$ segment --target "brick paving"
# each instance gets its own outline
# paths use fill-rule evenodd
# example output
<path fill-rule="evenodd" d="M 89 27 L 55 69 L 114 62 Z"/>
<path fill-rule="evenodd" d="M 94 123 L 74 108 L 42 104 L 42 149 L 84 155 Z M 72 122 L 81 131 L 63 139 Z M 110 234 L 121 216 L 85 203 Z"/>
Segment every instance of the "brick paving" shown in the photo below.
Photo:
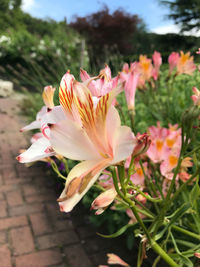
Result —
<path fill-rule="evenodd" d="M 79 208 L 76 208 L 72 215 L 60 212 L 56 200 L 57 197 L 51 177 L 47 176 L 43 165 L 38 163 L 28 168 L 23 164 L 18 163 L 15 158 L 19 153 L 19 149 L 27 148 L 30 145 L 26 135 L 19 132 L 20 128 L 25 125 L 25 118 L 19 115 L 19 100 L 8 98 L 1 99 L 0 100 L 0 211 L 0 267 L 41 267 L 45 266 L 68 267 L 93 267 L 106 263 L 106 253 L 111 252 L 115 252 L 116 241 L 104 240 L 96 235 L 95 229 L 89 224 L 88 220 Z"/>
<path fill-rule="evenodd" d="M 97 230 L 89 222 L 88 216 L 81 205 L 77 205 L 74 209 L 71 214 L 60 213 L 56 200 L 59 195 L 61 190 L 55 180 L 51 175 L 47 175 L 47 170 L 44 163 L 37 163 L 28 168 L 23 164 L 17 162 L 16 157 L 19 153 L 19 149 L 27 148 L 30 144 L 27 134 L 23 134 L 19 132 L 20 128 L 26 124 L 26 120 L 20 113 L 19 100 L 15 98 L 0 98 L 0 267 L 42 267 L 46 266 L 53 267 L 98 267 L 98 265 L 105 265 L 107 260 L 106 253 L 115 253 L 134 267 L 136 266 L 137 256 L 137 249 L 135 248 L 131 251 L 126 250 L 126 243 L 123 238 L 111 239 L 106 239 L 102 238 L 96 234 Z M 141 266 L 148 267 L 152 266 L 152 254 Z M 100 228 L 99 232 L 107 233 Z M 163 262 L 160 266 L 164 267 Z"/>

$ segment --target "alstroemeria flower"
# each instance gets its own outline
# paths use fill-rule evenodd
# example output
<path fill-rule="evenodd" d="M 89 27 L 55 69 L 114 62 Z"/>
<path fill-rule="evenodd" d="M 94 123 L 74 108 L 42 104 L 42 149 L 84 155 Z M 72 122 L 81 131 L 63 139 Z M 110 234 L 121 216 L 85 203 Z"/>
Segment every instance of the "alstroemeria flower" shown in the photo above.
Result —
<path fill-rule="evenodd" d="M 139 60 L 139 61 L 136 65 L 136 71 L 140 74 L 138 82 L 138 88 L 143 88 L 145 84 L 146 81 L 149 81 L 152 76 L 153 67 L 152 62 L 152 60 L 146 57 L 148 56 L 145 55 L 140 55 Z"/>
<path fill-rule="evenodd" d="M 137 73 L 135 66 L 134 68 L 134 63 L 132 63 L 130 68 L 128 72 L 127 71 L 127 64 L 124 65 L 123 70 L 120 74 L 120 79 L 121 81 L 125 81 L 125 89 L 124 87 L 126 99 L 128 105 L 128 109 L 130 110 L 135 108 L 135 97 L 136 89 L 138 84 L 138 80 L 140 75 L 138 71 Z"/>
<path fill-rule="evenodd" d="M 155 50 L 153 56 L 152 54 L 153 63 L 154 67 L 153 68 L 152 75 L 155 81 L 156 80 L 158 79 L 160 67 L 162 63 L 162 58 L 160 53 L 156 51 Z"/>
<path fill-rule="evenodd" d="M 92 96 L 99 97 L 103 96 L 112 90 L 117 87 L 118 83 L 118 76 L 112 79 L 111 75 L 111 71 L 107 64 L 106 66 L 105 64 L 105 68 L 100 71 L 99 75 L 94 77 L 90 77 L 90 76 L 85 70 L 81 69 L 80 71 L 80 75 L 81 79 L 84 83 L 89 89 L 92 95 Z"/>
<path fill-rule="evenodd" d="M 56 89 L 51 86 L 47 86 L 44 88 L 43 95 L 42 93 L 43 100 L 47 108 L 51 110 L 54 106 L 54 101 L 53 101 L 55 90 Z"/>
<path fill-rule="evenodd" d="M 58 200 L 59 202 L 61 211 L 69 212 L 76 205 L 98 178 L 102 170 L 111 165 L 116 164 L 125 159 L 132 153 L 135 145 L 135 138 L 129 127 L 120 125 L 120 118 L 116 109 L 111 105 L 114 98 L 122 88 L 120 84 L 113 90 L 101 97 L 94 99 L 85 84 L 77 82 L 68 72 L 62 78 L 59 91 L 59 99 L 65 114 L 65 120 L 59 122 L 50 126 L 50 142 L 56 153 L 60 154 L 70 159 L 83 161 L 74 167 L 69 174 L 66 181 L 65 188 Z"/>
<path fill-rule="evenodd" d="M 60 106 L 56 106 L 50 111 L 43 115 L 43 116 L 40 122 L 40 126 L 42 131 L 41 132 L 34 135 L 31 140 L 32 144 L 26 151 L 20 154 L 17 158 L 17 160 L 21 163 L 28 163 L 43 159 L 43 158 L 52 156 L 56 155 L 56 153 L 53 149 L 51 144 L 49 140 L 50 132 L 49 126 L 47 125 L 48 123 L 53 124 L 65 118 L 64 112 Z"/>
<path fill-rule="evenodd" d="M 131 174 L 131 179 L 134 184 L 137 185 L 141 186 L 142 189 L 144 187 L 144 183 L 145 177 L 142 169 L 139 163 L 140 162 L 136 162 L 134 168 L 135 172 L 132 176 Z M 145 174 L 148 176 L 149 172 L 148 173 L 147 162 L 144 162 L 143 165 Z"/>
<path fill-rule="evenodd" d="M 179 58 L 180 58 L 179 53 L 175 52 L 173 52 L 169 55 L 168 59 L 169 67 L 169 73 L 171 74 L 174 69 L 177 65 Z"/>
<path fill-rule="evenodd" d="M 91 205 L 91 209 L 93 209 L 98 210 L 95 213 L 95 215 L 99 215 L 103 213 L 106 208 L 112 203 L 117 195 L 117 192 L 116 192 L 114 187 L 113 187 L 103 192 L 93 201 Z"/>
<path fill-rule="evenodd" d="M 177 165 L 180 153 L 180 150 L 175 150 L 177 151 L 169 151 L 168 154 L 163 161 L 160 166 L 160 171 L 162 175 L 166 178 L 170 180 L 172 179 L 174 174 L 173 175 L 173 170 Z M 178 176 L 175 178 L 178 179 Z"/>
<path fill-rule="evenodd" d="M 43 106 L 39 112 L 38 112 L 36 116 L 36 120 L 31 123 L 28 125 L 27 125 L 20 130 L 22 132 L 35 129 L 38 129 L 42 127 L 42 119 L 45 114 L 50 111 L 54 108 L 54 104 L 53 99 L 55 90 L 56 89 L 51 86 L 47 86 L 43 88 L 45 89 L 44 90 L 42 96 L 45 106 Z"/>
<path fill-rule="evenodd" d="M 191 97 L 193 101 L 194 105 L 200 106 L 200 91 L 195 87 L 192 88 L 194 95 L 191 96 Z"/>
<path fill-rule="evenodd" d="M 182 50 L 180 53 L 180 56 L 177 63 L 177 74 L 191 74 L 195 71 L 196 67 L 196 65 L 194 63 L 193 56 L 190 56 L 190 52 L 189 52 L 185 54 L 184 54 Z"/>
<path fill-rule="evenodd" d="M 117 255 L 112 253 L 109 253 L 107 254 L 108 258 L 108 264 L 116 264 L 126 267 L 130 267 L 130 265 L 124 261 L 118 256 Z"/>

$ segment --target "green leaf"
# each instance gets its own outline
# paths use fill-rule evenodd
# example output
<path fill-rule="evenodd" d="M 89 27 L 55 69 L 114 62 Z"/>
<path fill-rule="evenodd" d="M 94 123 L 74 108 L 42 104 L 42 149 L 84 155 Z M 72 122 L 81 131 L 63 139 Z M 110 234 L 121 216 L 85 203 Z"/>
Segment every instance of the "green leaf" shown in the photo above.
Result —
<path fill-rule="evenodd" d="M 128 228 L 132 227 L 138 223 L 133 223 L 135 224 L 128 224 L 124 226 L 116 232 L 110 235 L 105 235 L 100 233 L 96 233 L 100 236 L 106 238 L 115 238 L 123 234 Z"/>
<path fill-rule="evenodd" d="M 180 219 L 190 207 L 190 204 L 189 203 L 185 203 L 171 215 L 166 218 L 170 219 L 169 218 L 171 219 L 167 225 L 157 234 L 156 233 L 155 240 L 159 240 L 161 238 L 171 225 L 178 221 L 178 219 Z"/>
<path fill-rule="evenodd" d="M 199 183 L 195 183 L 195 184 L 191 191 L 190 196 L 190 202 L 193 207 L 195 203 L 198 198 L 199 198 L 200 194 L 200 188 L 198 184 Z"/>
<path fill-rule="evenodd" d="M 127 242 L 127 248 L 130 250 L 132 250 L 134 243 L 134 235 L 133 234 L 129 234 L 127 237 L 126 244 Z"/>
<path fill-rule="evenodd" d="M 170 223 L 169 221 L 168 227 L 170 226 L 183 216 L 190 207 L 190 204 L 189 203 L 185 203 L 171 215 L 166 218 L 171 218 Z"/>

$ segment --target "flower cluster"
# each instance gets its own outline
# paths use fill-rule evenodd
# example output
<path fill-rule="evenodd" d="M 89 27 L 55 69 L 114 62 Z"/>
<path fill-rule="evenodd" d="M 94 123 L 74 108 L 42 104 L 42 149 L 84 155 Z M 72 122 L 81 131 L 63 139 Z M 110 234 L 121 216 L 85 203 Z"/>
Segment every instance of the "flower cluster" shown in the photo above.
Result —
<path fill-rule="evenodd" d="M 166 261 L 172 266 L 177 266 L 173 259 L 163 249 L 167 250 L 168 244 L 173 244 L 168 248 L 173 249 L 178 246 L 174 245 L 173 230 L 183 232 L 194 237 L 189 231 L 185 231 L 177 225 L 173 228 L 174 222 L 183 225 L 182 217 L 189 208 L 193 209 L 199 205 L 193 203 L 197 198 L 193 201 L 189 190 L 183 195 L 184 200 L 189 199 L 192 204 L 184 204 L 179 208 L 173 202 L 187 186 L 196 181 L 192 195 L 199 194 L 197 174 L 199 170 L 196 153 L 200 148 L 199 144 L 195 147 L 191 145 L 199 129 L 199 90 L 194 86 L 192 95 L 193 105 L 182 116 L 181 129 L 179 124 L 168 124 L 168 127 L 162 127 L 158 120 L 156 126 L 148 126 L 147 132 L 142 134 L 137 133 L 134 123 L 136 114 L 135 109 L 135 96 L 137 89 L 151 88 L 150 92 L 157 93 L 160 76 L 160 69 L 162 62 L 161 54 L 155 50 L 151 60 L 142 54 L 137 62 L 132 62 L 130 66 L 126 63 L 116 77 L 112 77 L 110 68 L 106 64 L 96 77 L 91 76 L 85 70 L 81 69 L 80 74 L 81 82 L 76 80 L 69 70 L 62 78 L 59 87 L 59 105 L 54 105 L 54 97 L 55 89 L 51 86 L 46 86 L 42 95 L 44 104 L 33 122 L 21 129 L 23 131 L 34 129 L 40 129 L 40 131 L 32 137 L 30 148 L 20 154 L 17 158 L 20 163 L 27 163 L 42 160 L 48 161 L 59 177 L 65 179 L 65 187 L 58 200 L 60 210 L 64 212 L 70 212 L 94 184 L 102 192 L 92 201 L 91 208 L 97 215 L 101 214 L 109 207 L 113 210 L 121 209 L 129 218 L 129 223 L 115 234 L 123 233 L 127 228 L 132 226 L 137 227 L 137 236 L 141 237 L 141 248 L 143 252 L 138 254 L 140 258 L 148 245 Z M 171 53 L 168 59 L 169 67 L 165 80 L 168 87 L 168 97 L 171 102 L 172 88 L 168 85 L 173 82 L 177 75 L 184 74 L 191 74 L 196 68 L 190 53 L 184 54 L 181 50 L 180 54 L 175 52 Z M 117 98 L 124 90 L 127 104 L 127 112 L 131 126 L 121 125 L 120 114 L 124 115 Z M 118 263 L 124 266 L 130 266 L 118 257 L 110 253 L 110 264 Z M 80 162 L 68 171 L 67 159 Z M 59 171 L 64 168 L 68 176 L 66 177 Z M 59 168 L 56 163 L 58 159 L 61 163 Z M 149 90 L 140 90 L 142 94 Z M 168 102 L 168 112 L 170 107 Z M 156 118 L 158 114 L 153 114 Z M 157 243 L 158 239 L 161 245 Z"/>

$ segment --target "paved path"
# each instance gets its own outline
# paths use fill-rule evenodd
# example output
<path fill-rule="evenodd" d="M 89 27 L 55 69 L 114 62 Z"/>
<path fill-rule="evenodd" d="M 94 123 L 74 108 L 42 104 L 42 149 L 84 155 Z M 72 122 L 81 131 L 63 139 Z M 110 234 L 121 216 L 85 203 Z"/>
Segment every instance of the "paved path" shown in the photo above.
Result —
<path fill-rule="evenodd" d="M 28 168 L 23 164 L 18 163 L 15 158 L 19 153 L 19 149 L 26 148 L 31 144 L 27 138 L 27 134 L 20 133 L 19 129 L 26 124 L 24 119 L 19 113 L 19 100 L 13 99 L 4 99 L 0 98 L 0 267 L 41 267 L 45 266 L 68 267 L 96 267 L 101 264 L 106 264 L 106 253 L 115 253 L 127 260 L 127 250 L 124 248 L 126 243 L 119 240 L 111 240 L 102 238 L 96 235 L 96 231 L 89 222 L 87 216 L 80 207 L 76 207 L 72 214 L 61 213 L 56 202 L 57 197 L 55 191 L 56 184 L 54 179 L 46 174 L 45 164 L 38 163 Z M 135 255 L 128 252 L 130 262 L 135 262 Z"/>
<path fill-rule="evenodd" d="M 51 266 L 62 267 L 67 266 L 76 267 L 80 266 L 84 267 L 97 266 L 87 255 L 82 245 L 83 241 L 84 229 L 80 227 L 80 232 L 75 231 L 69 214 L 60 213 L 56 200 L 56 194 L 49 177 L 45 177 L 44 170 L 40 164 L 36 164 L 29 168 L 17 162 L 15 158 L 19 154 L 19 149 L 28 147 L 29 145 L 24 135 L 19 132 L 19 129 L 25 124 L 25 120 L 18 116 L 18 101 L 13 99 L 0 99 L 0 267 L 8 267 L 12 266 L 21 267 L 32 267 Z"/>

